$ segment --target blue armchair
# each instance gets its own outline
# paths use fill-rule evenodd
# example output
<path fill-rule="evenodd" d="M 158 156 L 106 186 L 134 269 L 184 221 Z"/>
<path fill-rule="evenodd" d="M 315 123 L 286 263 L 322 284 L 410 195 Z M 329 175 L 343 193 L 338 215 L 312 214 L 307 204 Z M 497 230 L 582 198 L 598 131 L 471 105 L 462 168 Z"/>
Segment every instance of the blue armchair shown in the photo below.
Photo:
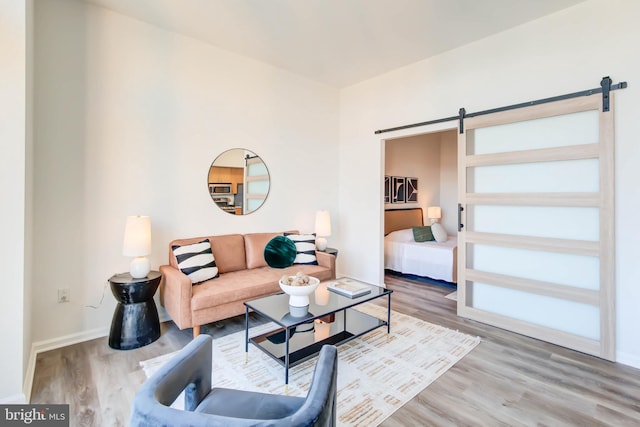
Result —
<path fill-rule="evenodd" d="M 200 335 L 181 350 L 157 372 L 143 384 L 134 399 L 130 422 L 130 426 L 274 426 L 336 426 L 336 410 L 337 350 L 335 346 L 326 345 L 322 347 L 315 369 L 309 391 L 306 398 L 219 388 L 211 388 L 212 358 L 212 338 L 207 335 Z M 168 406 L 185 390 L 185 410 L 178 410 Z"/>

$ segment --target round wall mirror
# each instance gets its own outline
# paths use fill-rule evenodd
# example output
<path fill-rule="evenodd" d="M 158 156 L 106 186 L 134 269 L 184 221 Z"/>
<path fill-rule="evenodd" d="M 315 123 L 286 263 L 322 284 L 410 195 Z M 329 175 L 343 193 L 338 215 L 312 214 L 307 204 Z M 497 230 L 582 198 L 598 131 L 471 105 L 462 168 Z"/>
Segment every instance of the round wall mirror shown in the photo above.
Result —
<path fill-rule="evenodd" d="M 270 186 L 270 179 L 268 170 L 261 158 L 249 150 L 236 148 L 228 150 L 220 154 L 211 164 L 208 175 L 208 190 L 212 199 L 221 210 L 233 215 L 245 215 L 257 210 L 266 200 Z"/>

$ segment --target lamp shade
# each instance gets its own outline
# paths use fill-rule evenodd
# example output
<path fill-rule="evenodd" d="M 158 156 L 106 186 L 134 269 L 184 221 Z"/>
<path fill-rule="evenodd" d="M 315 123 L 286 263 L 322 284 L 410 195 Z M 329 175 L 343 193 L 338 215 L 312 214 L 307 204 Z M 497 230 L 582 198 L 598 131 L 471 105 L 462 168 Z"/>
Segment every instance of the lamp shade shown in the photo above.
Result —
<path fill-rule="evenodd" d="M 151 233 L 150 220 L 149 216 L 129 216 L 127 219 L 125 229 L 122 252 L 124 256 L 137 257 L 149 255 L 151 248 Z"/>
<path fill-rule="evenodd" d="M 329 211 L 324 210 L 316 212 L 315 231 L 316 235 L 320 237 L 326 237 L 331 235 L 331 228 L 330 215 Z"/>
<path fill-rule="evenodd" d="M 327 247 L 327 242 L 326 237 L 331 235 L 331 230 L 330 215 L 329 211 L 324 210 L 316 212 L 315 230 L 316 236 L 316 248 L 321 251 L 325 251 Z"/>
<path fill-rule="evenodd" d="M 428 207 L 427 210 L 427 217 L 430 219 L 440 219 L 441 217 L 441 208 L 437 206 L 433 206 L 435 207 Z"/>

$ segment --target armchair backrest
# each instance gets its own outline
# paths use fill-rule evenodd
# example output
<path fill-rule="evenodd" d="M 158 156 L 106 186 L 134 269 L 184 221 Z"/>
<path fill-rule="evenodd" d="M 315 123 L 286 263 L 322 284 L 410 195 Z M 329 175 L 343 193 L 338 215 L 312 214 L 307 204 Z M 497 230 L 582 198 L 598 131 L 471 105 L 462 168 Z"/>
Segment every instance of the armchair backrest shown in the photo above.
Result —
<path fill-rule="evenodd" d="M 309 391 L 306 398 L 305 402 L 299 410 L 291 416 L 291 425 L 300 426 L 308 426 L 319 427 L 336 426 L 337 368 L 338 363 L 337 354 L 337 347 L 330 345 L 324 345 L 321 350 L 314 372 Z"/>
<path fill-rule="evenodd" d="M 198 404 L 211 390 L 212 354 L 212 337 L 203 333 L 189 343 L 144 383 L 134 398 L 130 425 L 135 426 L 155 426 L 159 420 L 163 420 L 166 425 L 179 425 L 171 422 L 176 416 L 181 416 L 184 412 L 169 407 L 181 393 L 185 390 L 185 410 L 193 411 Z"/>
<path fill-rule="evenodd" d="M 276 419 L 257 419 L 237 418 L 201 412 L 192 412 L 211 391 L 212 365 L 212 338 L 203 333 L 189 343 L 142 385 L 134 399 L 130 422 L 130 426 L 191 426 L 208 425 L 288 427 L 293 426 L 324 427 L 332 427 L 336 425 L 337 367 L 337 350 L 335 346 L 326 345 L 322 347 L 313 375 L 307 396 L 299 408 L 288 416 Z M 185 393 L 185 411 L 169 407 L 184 389 Z M 250 403 L 253 394 L 259 400 L 264 398 L 263 393 L 241 392 L 246 394 L 242 400 Z M 290 399 L 297 402 L 300 397 L 277 396 L 278 399 Z"/>

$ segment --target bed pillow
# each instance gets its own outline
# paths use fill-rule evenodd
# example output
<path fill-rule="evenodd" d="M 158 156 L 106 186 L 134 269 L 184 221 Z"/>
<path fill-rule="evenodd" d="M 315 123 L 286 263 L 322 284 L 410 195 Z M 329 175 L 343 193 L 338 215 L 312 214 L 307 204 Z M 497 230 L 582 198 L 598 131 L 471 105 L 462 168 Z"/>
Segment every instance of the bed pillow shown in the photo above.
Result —
<path fill-rule="evenodd" d="M 284 233 L 286 237 L 292 240 L 295 245 L 297 254 L 293 263 L 297 264 L 318 265 L 316 254 L 316 245 L 315 240 L 316 238 L 315 234 L 294 234 Z"/>
<path fill-rule="evenodd" d="M 394 231 L 385 236 L 385 240 L 389 241 L 398 242 L 408 242 L 413 241 L 413 233 L 412 229 L 404 229 L 400 230 Z"/>
<path fill-rule="evenodd" d="M 433 223 L 431 226 L 431 231 L 433 235 L 433 236 L 437 242 L 444 242 L 448 240 L 448 236 L 445 229 L 444 228 L 440 223 Z"/>
<path fill-rule="evenodd" d="M 435 240 L 435 239 L 430 226 L 423 226 L 419 227 L 414 227 L 412 228 L 414 240 L 416 242 L 422 242 L 431 241 Z"/>
<path fill-rule="evenodd" d="M 178 246 L 180 245 L 173 245 L 172 250 L 177 260 L 179 270 L 188 276 L 193 284 L 199 283 L 219 277 L 218 269 L 214 258 L 209 240 L 206 239 L 200 242 L 188 245 Z"/>

